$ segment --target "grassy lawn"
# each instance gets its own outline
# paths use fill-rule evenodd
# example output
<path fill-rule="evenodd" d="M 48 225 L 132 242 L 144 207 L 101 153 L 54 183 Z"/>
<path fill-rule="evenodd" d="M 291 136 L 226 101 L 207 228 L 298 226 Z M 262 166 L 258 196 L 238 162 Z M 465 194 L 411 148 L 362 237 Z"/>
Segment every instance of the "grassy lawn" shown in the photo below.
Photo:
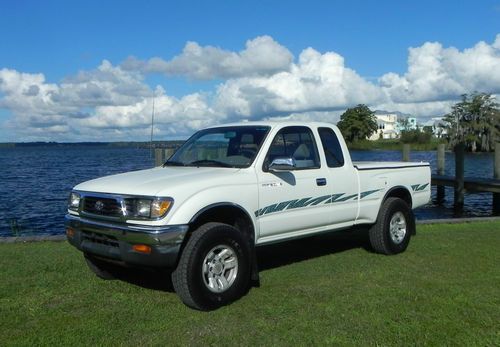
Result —
<path fill-rule="evenodd" d="M 471 224 L 420 226 L 407 251 L 399 256 L 380 256 L 367 251 L 364 235 L 340 233 L 266 247 L 259 250 L 261 287 L 252 289 L 238 302 L 213 312 L 198 312 L 185 307 L 171 290 L 167 279 L 153 280 L 152 276 L 131 276 L 126 280 L 104 281 L 97 278 L 87 269 L 81 254 L 64 242 L 47 242 L 20 244 L 0 244 L 0 345 L 206 345 L 320 345 L 329 344 L 352 345 L 436 345 L 491 346 L 500 344 L 500 222 L 484 222 Z"/>

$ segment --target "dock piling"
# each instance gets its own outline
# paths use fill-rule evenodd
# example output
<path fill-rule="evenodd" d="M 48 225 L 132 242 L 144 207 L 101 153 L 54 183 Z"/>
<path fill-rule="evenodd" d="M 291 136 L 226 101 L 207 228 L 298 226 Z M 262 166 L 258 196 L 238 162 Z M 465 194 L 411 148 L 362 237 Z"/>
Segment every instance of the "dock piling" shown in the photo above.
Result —
<path fill-rule="evenodd" d="M 166 148 L 164 151 L 164 156 L 165 154 L 164 161 L 164 162 L 168 160 L 173 154 L 175 151 L 175 149 L 173 148 Z"/>
<path fill-rule="evenodd" d="M 409 162 L 410 160 L 410 144 L 403 144 L 403 159 L 401 159 L 405 162 Z"/>
<path fill-rule="evenodd" d="M 442 176 L 445 175 L 445 144 L 439 144 L 437 148 L 437 174 Z M 445 196 L 445 187 L 441 185 L 437 185 L 436 199 L 438 204 L 440 204 L 444 202 Z"/>
<path fill-rule="evenodd" d="M 500 142 L 496 142 L 495 146 L 494 159 L 494 179 L 500 180 Z M 493 213 L 496 214 L 500 214 L 500 193 L 493 193 Z"/>
<path fill-rule="evenodd" d="M 163 150 L 160 148 L 155 148 L 155 167 L 160 166 L 164 163 L 163 158 Z"/>
<path fill-rule="evenodd" d="M 455 175 L 454 204 L 455 208 L 459 209 L 463 208 L 464 202 L 464 167 L 465 151 L 465 147 L 464 143 L 460 143 L 455 146 Z"/>
<path fill-rule="evenodd" d="M 171 147 L 167 148 L 155 148 L 154 153 L 155 160 L 154 165 L 156 167 L 163 165 L 174 153 L 176 149 L 175 147 Z"/>

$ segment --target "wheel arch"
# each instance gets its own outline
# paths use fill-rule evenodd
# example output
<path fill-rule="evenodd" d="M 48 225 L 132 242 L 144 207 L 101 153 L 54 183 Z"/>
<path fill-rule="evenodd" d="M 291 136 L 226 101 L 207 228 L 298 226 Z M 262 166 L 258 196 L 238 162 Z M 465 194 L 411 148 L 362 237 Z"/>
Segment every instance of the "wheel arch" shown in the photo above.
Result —
<path fill-rule="evenodd" d="M 382 205 L 384 201 L 391 197 L 399 198 L 406 202 L 410 208 L 411 210 L 413 201 L 412 196 L 409 190 L 404 186 L 395 186 L 388 190 L 382 200 L 381 205 Z"/>
<path fill-rule="evenodd" d="M 246 236 L 250 248 L 252 265 L 251 278 L 253 286 L 259 286 L 260 284 L 255 248 L 256 232 L 254 221 L 248 211 L 240 205 L 232 202 L 220 202 L 208 205 L 197 212 L 190 220 L 188 233 L 185 238 L 179 254 L 183 252 L 185 246 L 194 231 L 200 226 L 209 222 L 218 222 L 227 224 L 234 227 Z"/>
<path fill-rule="evenodd" d="M 410 192 L 406 187 L 402 186 L 395 186 L 388 191 L 381 202 L 380 208 L 383 208 L 382 207 L 384 203 L 387 199 L 392 197 L 397 198 L 399 198 L 406 202 L 409 208 L 409 212 L 412 217 L 412 221 L 411 223 L 415 224 L 414 217 L 414 216 L 412 208 L 412 196 Z M 412 235 L 416 235 L 416 231 L 414 226 L 413 225 L 412 231 Z M 379 209 L 379 213 L 377 216 L 377 221 L 378 219 L 381 211 Z"/>
<path fill-rule="evenodd" d="M 220 202 L 211 204 L 203 208 L 193 215 L 189 223 L 190 228 L 188 234 L 190 234 L 200 226 L 209 222 L 218 222 L 230 225 L 234 227 L 246 235 L 253 246 L 255 243 L 255 226 L 250 214 L 241 205 L 230 202 Z"/>

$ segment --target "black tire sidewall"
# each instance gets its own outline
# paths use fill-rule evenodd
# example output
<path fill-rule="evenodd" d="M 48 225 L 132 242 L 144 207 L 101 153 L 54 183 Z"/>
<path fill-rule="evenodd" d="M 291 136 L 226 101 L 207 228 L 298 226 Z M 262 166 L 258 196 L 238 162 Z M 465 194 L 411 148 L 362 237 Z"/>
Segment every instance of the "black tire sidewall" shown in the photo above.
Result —
<path fill-rule="evenodd" d="M 190 292 L 195 302 L 201 303 L 207 309 L 216 308 L 231 302 L 240 297 L 248 286 L 250 271 L 250 253 L 248 243 L 240 232 L 230 226 L 220 225 L 205 231 L 203 235 L 198 239 L 195 246 L 195 250 L 190 256 L 188 264 L 188 283 L 190 283 Z M 202 268 L 204 259 L 210 250 L 219 245 L 225 245 L 230 247 L 235 251 L 238 263 L 238 272 L 235 280 L 231 287 L 222 293 L 214 293 L 207 288 L 204 282 Z"/>
<path fill-rule="evenodd" d="M 405 251 L 409 244 L 411 236 L 414 232 L 415 226 L 414 216 L 412 211 L 405 201 L 401 199 L 391 199 L 388 203 L 387 209 L 385 214 L 382 227 L 383 229 L 384 241 L 390 250 L 392 254 L 400 253 Z M 393 241 L 390 235 L 390 223 L 391 219 L 397 212 L 401 212 L 405 218 L 406 226 L 406 233 L 404 238 L 402 242 L 398 244 Z"/>

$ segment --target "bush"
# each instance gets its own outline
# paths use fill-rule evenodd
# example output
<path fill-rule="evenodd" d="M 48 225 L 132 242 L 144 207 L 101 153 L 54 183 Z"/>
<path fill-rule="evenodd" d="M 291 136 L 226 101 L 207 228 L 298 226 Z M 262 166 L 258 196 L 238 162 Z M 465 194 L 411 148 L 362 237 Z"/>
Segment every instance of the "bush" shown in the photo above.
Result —
<path fill-rule="evenodd" d="M 422 132 L 418 129 L 415 129 L 411 130 L 407 130 L 401 131 L 401 135 L 400 139 L 402 143 L 411 143 L 426 144 L 431 142 L 432 134 L 431 132 L 427 131 Z"/>

